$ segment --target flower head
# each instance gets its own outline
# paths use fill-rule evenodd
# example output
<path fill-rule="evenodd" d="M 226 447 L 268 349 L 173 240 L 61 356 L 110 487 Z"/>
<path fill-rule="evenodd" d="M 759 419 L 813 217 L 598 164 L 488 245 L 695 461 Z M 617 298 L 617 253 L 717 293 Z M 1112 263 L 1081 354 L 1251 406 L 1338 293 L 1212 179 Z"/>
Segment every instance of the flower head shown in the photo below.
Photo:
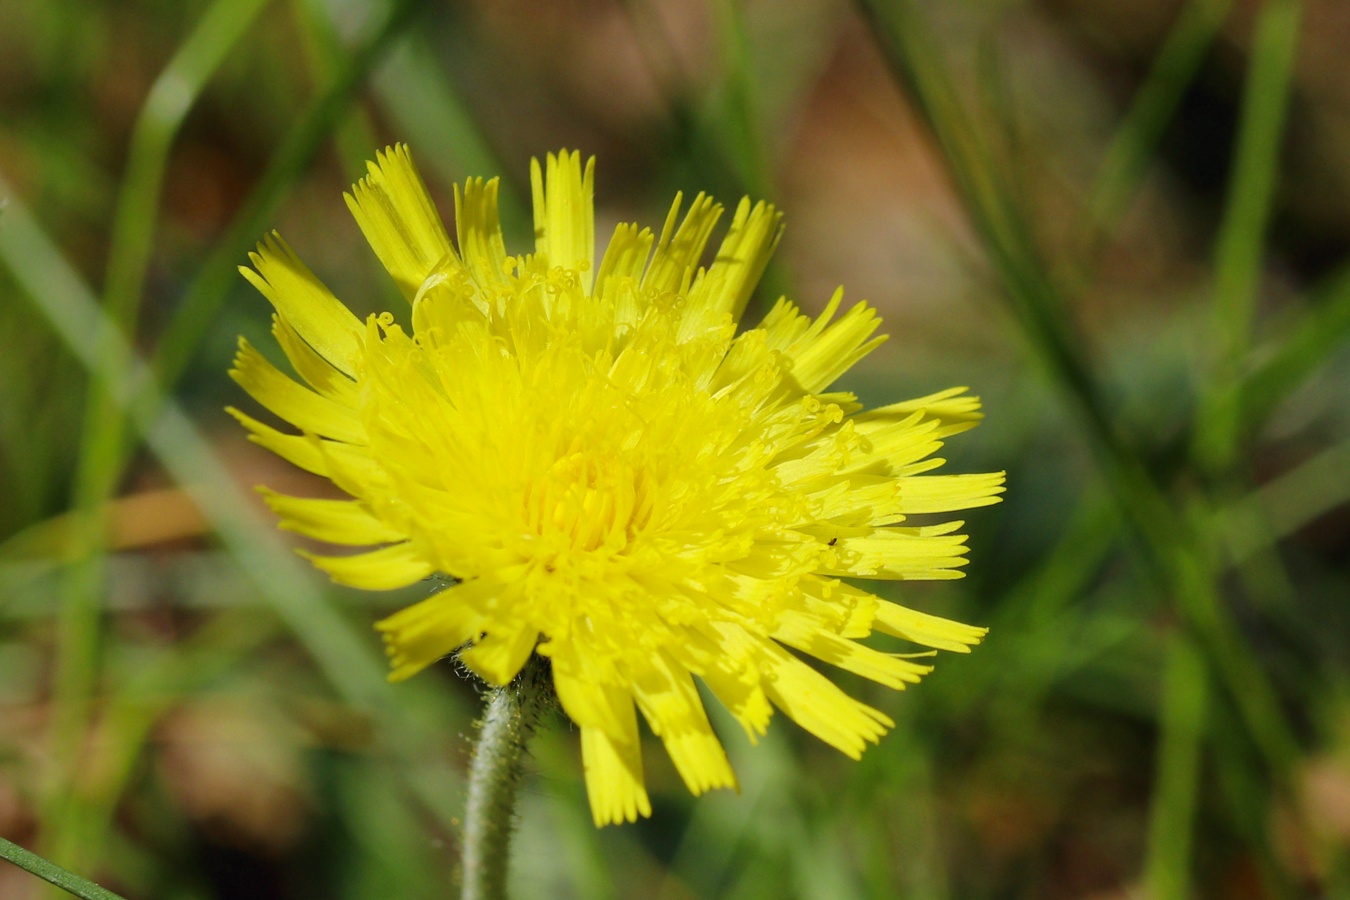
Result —
<path fill-rule="evenodd" d="M 876 630 L 932 648 L 966 652 L 985 630 L 903 608 L 841 579 L 943 579 L 959 577 L 966 550 L 959 521 L 916 525 L 908 517 L 989 505 L 1002 490 L 1003 474 L 931 475 L 942 439 L 976 424 L 978 401 L 957 389 L 868 411 L 830 384 L 882 341 L 875 312 L 861 302 L 839 315 L 840 293 L 814 321 L 781 299 L 757 327 L 736 334 L 737 321 L 779 238 L 781 215 L 771 206 L 742 200 L 710 266 L 699 265 L 722 209 L 701 193 L 683 214 L 678 195 L 661 232 L 620 224 L 595 266 L 592 163 L 565 152 L 533 166 L 534 253 L 508 256 L 498 221 L 496 180 L 470 179 L 455 195 L 456 244 L 452 244 L 405 147 L 383 152 L 346 201 L 372 248 L 411 305 L 409 328 L 387 312 L 360 322 L 275 235 L 262 242 L 244 274 L 275 306 L 274 334 L 303 384 L 280 372 L 242 339 L 232 375 L 260 404 L 304 433 L 287 434 L 232 409 L 254 441 L 342 488 L 350 501 L 265 494 L 283 527 L 329 543 L 375 549 L 309 559 L 338 583 L 389 590 L 440 574 L 453 584 L 380 622 L 396 679 L 404 679 L 452 652 L 489 683 L 506 684 L 535 653 L 548 658 L 560 703 L 580 729 L 588 793 L 597 825 L 650 814 L 639 749 L 638 711 L 661 740 L 691 792 L 736 784 L 695 685 L 696 675 L 755 740 L 776 707 L 820 739 L 855 758 L 893 724 L 885 714 L 851 698 L 797 655 L 802 653 L 898 690 L 919 679 L 931 666 L 858 643 Z"/>

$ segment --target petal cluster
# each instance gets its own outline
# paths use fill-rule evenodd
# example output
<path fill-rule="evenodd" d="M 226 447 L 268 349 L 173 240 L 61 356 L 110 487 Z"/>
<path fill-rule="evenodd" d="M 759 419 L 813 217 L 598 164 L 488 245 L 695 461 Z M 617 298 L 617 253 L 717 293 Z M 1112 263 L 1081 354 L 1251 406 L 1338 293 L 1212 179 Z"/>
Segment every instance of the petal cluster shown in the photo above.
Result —
<path fill-rule="evenodd" d="M 285 432 L 231 409 L 256 442 L 302 468 L 329 479 L 352 499 L 311 499 L 264 492 L 284 528 L 357 552 L 309 557 L 338 583 L 375 590 L 401 587 L 438 574 L 452 585 L 380 622 L 396 679 L 404 679 L 450 653 L 491 683 L 504 684 L 536 653 L 549 659 L 559 701 L 580 730 L 588 793 L 597 825 L 650 814 L 639 749 L 639 712 L 693 793 L 735 785 L 735 777 L 705 712 L 696 678 L 756 739 L 776 707 L 820 739 L 855 758 L 893 723 L 883 713 L 848 696 L 801 657 L 805 655 L 900 690 L 931 667 L 859 642 L 877 631 L 931 648 L 965 652 L 985 631 L 890 603 L 844 579 L 942 579 L 959 577 L 966 551 L 959 521 L 917 524 L 910 518 L 996 503 L 1003 474 L 934 474 L 942 440 L 977 423 L 979 402 L 960 389 L 864 411 L 851 394 L 828 391 L 835 380 L 882 341 L 875 312 L 861 302 L 842 312 L 839 292 L 814 320 L 781 299 L 757 327 L 737 333 L 737 322 L 781 234 L 780 215 L 772 206 L 741 201 L 708 266 L 703 261 L 723 208 L 701 193 L 685 209 L 678 195 L 660 232 L 620 224 L 596 264 L 591 163 L 565 152 L 532 167 L 535 243 L 531 254 L 508 255 L 498 219 L 497 181 L 470 180 L 455 191 L 456 240 L 452 243 L 405 146 L 384 151 L 346 200 L 375 253 L 411 306 L 359 321 L 274 234 L 261 243 L 244 274 L 275 307 L 273 332 L 297 377 L 282 373 L 243 340 L 231 375 L 265 408 L 301 432 Z"/>

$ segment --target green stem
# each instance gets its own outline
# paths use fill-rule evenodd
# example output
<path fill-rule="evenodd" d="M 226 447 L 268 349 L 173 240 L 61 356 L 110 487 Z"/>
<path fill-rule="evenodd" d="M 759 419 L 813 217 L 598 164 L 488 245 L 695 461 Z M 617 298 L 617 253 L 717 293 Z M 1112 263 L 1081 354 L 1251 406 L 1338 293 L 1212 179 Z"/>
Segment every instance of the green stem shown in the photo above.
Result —
<path fill-rule="evenodd" d="M 0 857 L 83 900 L 125 900 L 120 896 L 97 885 L 4 838 L 0 838 Z"/>
<path fill-rule="evenodd" d="M 1194 842 L 1194 822 L 1199 789 L 1201 757 L 1207 707 L 1209 674 L 1202 654 L 1189 635 L 1180 631 L 1171 635 L 1164 681 L 1156 783 L 1151 804 L 1145 877 L 1152 898 L 1156 900 L 1184 900 L 1191 895 L 1190 886 L 1191 849 Z"/>
<path fill-rule="evenodd" d="M 510 844 L 515 822 L 515 799 L 523 771 L 524 749 L 542 713 L 553 705 L 554 697 L 547 664 L 536 654 L 508 686 L 495 688 L 489 693 L 469 773 L 467 805 L 463 847 L 463 900 L 505 900 Z"/>

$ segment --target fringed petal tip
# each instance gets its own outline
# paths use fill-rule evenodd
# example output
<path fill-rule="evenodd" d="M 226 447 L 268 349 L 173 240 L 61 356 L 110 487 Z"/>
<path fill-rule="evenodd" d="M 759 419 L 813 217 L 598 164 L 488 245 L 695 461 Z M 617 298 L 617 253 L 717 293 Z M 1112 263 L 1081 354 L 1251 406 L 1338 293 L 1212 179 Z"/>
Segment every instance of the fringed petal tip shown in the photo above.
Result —
<path fill-rule="evenodd" d="M 406 145 L 397 143 L 378 154 L 376 160 L 367 164 L 368 174 L 353 185 L 350 192 L 344 195 L 347 206 L 377 257 L 407 299 L 411 300 L 422 283 L 438 262 L 453 252 L 446 229 Z"/>
<path fill-rule="evenodd" d="M 596 727 L 582 726 L 581 731 L 582 758 L 586 788 L 594 822 L 597 827 L 634 822 L 640 817 L 650 817 L 652 810 L 644 782 L 639 743 L 635 726 L 620 739 Z"/>
<path fill-rule="evenodd" d="M 963 623 L 911 609 L 888 601 L 879 600 L 873 624 L 876 631 L 940 650 L 969 654 L 971 647 L 982 642 L 988 632 L 988 628 Z"/>

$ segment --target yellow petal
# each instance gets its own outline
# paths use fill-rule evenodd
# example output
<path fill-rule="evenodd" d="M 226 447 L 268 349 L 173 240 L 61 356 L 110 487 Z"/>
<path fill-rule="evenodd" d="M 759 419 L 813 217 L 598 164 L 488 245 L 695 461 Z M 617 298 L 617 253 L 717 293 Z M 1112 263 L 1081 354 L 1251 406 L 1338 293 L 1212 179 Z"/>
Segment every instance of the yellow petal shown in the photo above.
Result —
<path fill-rule="evenodd" d="M 340 557 L 318 555 L 304 551 L 297 551 L 316 567 L 328 573 L 333 581 L 352 587 L 369 590 L 389 590 L 408 586 L 433 574 L 434 568 L 409 541 L 363 553 Z"/>
<path fill-rule="evenodd" d="M 828 630 L 845 638 L 860 638 L 868 636 L 871 632 L 879 598 L 864 590 L 836 579 L 809 576 L 801 581 L 803 609 L 810 614 Z"/>
<path fill-rule="evenodd" d="M 615 707 L 615 715 L 624 725 L 618 734 L 592 726 L 581 725 L 581 748 L 587 793 L 596 827 L 635 821 L 639 817 L 651 816 L 651 806 L 644 786 L 643 771 L 637 728 L 632 699 L 614 687 L 606 691 L 613 695 L 607 702 Z"/>
<path fill-rule="evenodd" d="M 295 497 L 281 494 L 264 488 L 260 490 L 271 509 L 281 517 L 280 528 L 330 543 L 356 546 L 382 544 L 406 540 L 408 536 L 377 518 L 362 504 L 357 501 Z"/>
<path fill-rule="evenodd" d="M 722 212 L 721 204 L 701 192 L 695 197 L 677 230 L 675 224 L 680 210 L 682 195 L 676 195 L 642 283 L 643 289 L 656 293 L 678 290 L 689 282 L 698 266 L 700 258 Z"/>
<path fill-rule="evenodd" d="M 615 735 L 623 733 L 627 727 L 622 715 L 632 715 L 631 695 L 623 694 L 621 699 L 627 703 L 626 707 L 606 688 L 594 669 L 594 660 L 588 659 L 588 654 L 573 645 L 550 643 L 542 646 L 539 652 L 551 658 L 554 685 L 559 701 L 567 715 L 579 726 L 594 727 Z"/>
<path fill-rule="evenodd" d="M 813 618 L 799 612 L 789 611 L 781 615 L 778 625 L 770 634 L 773 638 L 822 661 L 894 689 L 903 689 L 907 683 L 917 683 L 932 667 L 915 663 L 908 659 L 886 654 L 823 630 Z"/>
<path fill-rule="evenodd" d="M 274 313 L 272 332 L 295 371 L 318 392 L 347 406 L 355 407 L 358 397 L 356 383 L 348 376 L 319 354 L 302 339 L 291 324 L 279 313 Z"/>
<path fill-rule="evenodd" d="M 486 623 L 486 635 L 460 654 L 460 659 L 470 668 L 490 683 L 503 686 L 509 683 L 521 669 L 532 653 L 539 639 L 538 629 L 529 627 L 528 623 L 506 622 L 499 616 Z"/>
<path fill-rule="evenodd" d="M 599 297 L 609 279 L 639 281 L 649 258 L 654 239 L 652 231 L 627 223 L 619 223 L 609 243 L 597 273 L 596 293 Z"/>
<path fill-rule="evenodd" d="M 735 777 L 721 745 L 713 732 L 692 679 L 687 670 L 672 663 L 663 653 L 652 655 L 649 667 L 636 673 L 634 680 L 634 695 L 653 732 L 661 739 L 691 793 L 698 795 L 713 788 L 736 787 Z"/>
<path fill-rule="evenodd" d="M 228 373 L 251 396 L 274 414 L 306 431 L 342 441 L 365 444 L 365 432 L 353 409 L 298 384 L 277 369 L 241 337 L 233 368 Z"/>
<path fill-rule="evenodd" d="M 484 609 L 501 587 L 488 579 L 474 579 L 443 590 L 378 622 L 375 627 L 383 633 L 392 668 L 389 678 L 392 682 L 404 680 L 479 636 L 486 618 Z"/>
<path fill-rule="evenodd" d="M 834 559 L 817 570 L 822 574 L 839 576 L 905 580 L 922 579 L 951 579 L 964 577 L 957 569 L 967 564 L 965 536 L 950 534 L 965 523 L 958 521 L 919 528 L 892 527 L 872 528 L 861 534 L 840 537 L 832 548 Z"/>
<path fill-rule="evenodd" d="M 710 268 L 701 274 L 688 295 L 689 309 L 681 326 L 680 339 L 686 339 L 716 325 L 728 315 L 734 320 L 738 320 L 781 236 L 781 214 L 771 205 L 762 202 L 752 205 L 747 197 L 738 206 L 729 231 L 719 249 Z"/>
<path fill-rule="evenodd" d="M 368 164 L 368 175 L 353 186 L 351 193 L 344 195 L 349 209 L 370 245 L 405 297 L 410 301 L 434 266 L 453 251 L 442 221 L 418 172 L 406 145 L 400 144 L 377 154 L 377 161 Z"/>
<path fill-rule="evenodd" d="M 870 411 L 867 415 L 870 420 L 898 419 L 917 413 L 927 420 L 936 420 L 938 424 L 935 437 L 942 438 L 973 428 L 982 418 L 979 398 L 965 393 L 969 388 L 955 387 L 934 394 L 912 400 L 895 403 Z"/>
<path fill-rule="evenodd" d="M 760 649 L 760 663 L 766 674 L 765 688 L 774 705 L 812 734 L 854 759 L 859 759 L 868 742 L 875 743 L 894 723 L 886 715 L 848 696 L 828 679 L 775 644 L 767 641 Z"/>
<path fill-rule="evenodd" d="M 467 180 L 462 191 L 456 185 L 455 192 L 456 226 L 458 242 L 463 263 L 480 286 L 492 285 L 502 281 L 505 271 L 506 251 L 500 223 L 498 207 L 499 181 L 496 177 L 485 182 L 481 177 Z"/>
<path fill-rule="evenodd" d="M 593 194 L 594 174 L 594 157 L 589 159 L 583 172 L 579 151 L 562 151 L 557 155 L 547 154 L 547 173 L 542 172 L 537 158 L 531 162 L 531 175 L 537 255 L 545 259 L 550 267 L 560 266 L 577 272 L 584 293 L 589 294 L 593 283 L 595 259 Z"/>
<path fill-rule="evenodd" d="M 756 745 L 759 737 L 766 732 L 773 710 L 763 689 L 757 656 L 762 639 L 749 635 L 743 627 L 721 621 L 706 628 L 708 652 L 705 659 L 701 660 L 700 676 L 719 701 L 730 711 L 744 729 L 751 743 Z"/>
<path fill-rule="evenodd" d="M 233 407 L 227 407 L 226 411 L 250 432 L 249 440 L 271 451 L 296 466 L 317 475 L 328 477 L 328 466 L 316 442 L 305 436 L 285 434 L 272 427 L 262 423 Z"/>
<path fill-rule="evenodd" d="M 1003 472 L 989 473 L 907 477 L 899 480 L 896 512 L 909 515 L 927 513 L 948 512 L 991 505 L 1000 502 L 1005 476 Z"/>
<path fill-rule="evenodd" d="M 874 349 L 886 340 L 885 335 L 868 340 L 880 324 L 874 309 L 865 303 L 855 304 L 837 322 L 829 323 L 842 301 L 842 289 L 836 291 L 826 308 L 808 331 L 783 351 L 790 361 L 790 375 L 803 390 L 814 393 L 822 391 Z"/>
<path fill-rule="evenodd" d="M 897 473 L 916 474 L 915 466 L 936 467 L 930 458 L 943 445 L 937 434 L 940 423 L 936 418 L 924 419 L 922 411 L 874 410 L 855 416 L 852 420 L 855 433 L 861 440 L 842 472 L 847 473 L 864 472 L 894 477 Z"/>
<path fill-rule="evenodd" d="M 810 495 L 815 517 L 843 527 L 894 525 L 913 515 L 947 512 L 987 506 L 1000 502 L 1005 477 L 1003 472 L 938 476 L 928 475 L 899 477 L 859 474 L 830 482 Z"/>
<path fill-rule="evenodd" d="M 324 473 L 338 488 L 355 497 L 364 499 L 383 495 L 389 479 L 384 469 L 371 457 L 367 448 L 333 441 L 323 441 L 309 437 L 323 459 Z"/>
<path fill-rule="evenodd" d="M 363 336 L 361 323 L 298 258 L 277 233 L 273 232 L 262 241 L 250 258 L 256 271 L 243 267 L 239 270 L 272 304 L 277 311 L 320 356 L 347 376 L 355 377 Z"/>
<path fill-rule="evenodd" d="M 968 625 L 914 610 L 879 599 L 873 626 L 875 630 L 934 648 L 957 652 L 968 653 L 971 645 L 980 643 L 987 632 L 986 628 Z"/>

